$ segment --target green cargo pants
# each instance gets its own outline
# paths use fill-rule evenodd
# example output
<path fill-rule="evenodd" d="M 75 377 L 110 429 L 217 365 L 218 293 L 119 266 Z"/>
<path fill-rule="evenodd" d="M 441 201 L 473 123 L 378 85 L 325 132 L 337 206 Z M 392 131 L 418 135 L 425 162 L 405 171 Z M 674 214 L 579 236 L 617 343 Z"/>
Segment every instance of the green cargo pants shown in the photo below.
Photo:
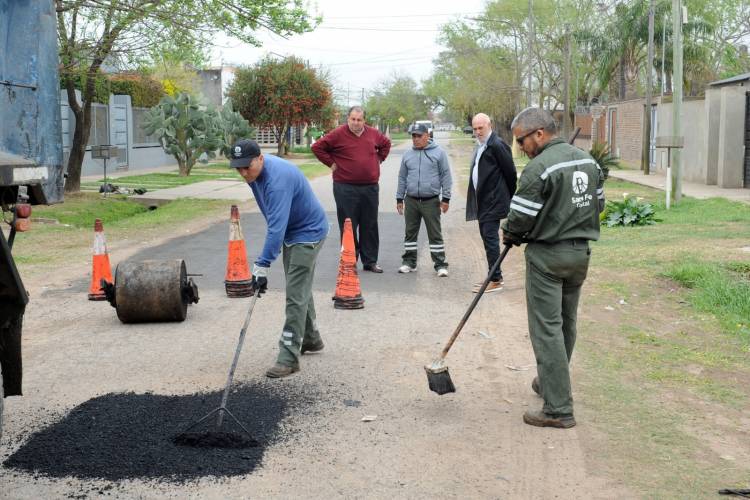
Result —
<path fill-rule="evenodd" d="M 553 244 L 529 243 L 525 251 L 526 263 L 526 288 L 527 310 L 530 336 L 537 363 L 537 369 L 544 402 L 543 412 L 550 414 L 573 414 L 573 406 L 569 366 L 576 338 L 577 309 L 582 285 L 586 277 L 590 258 L 590 249 L 586 240 L 568 240 Z"/>
<path fill-rule="evenodd" d="M 445 257 L 444 243 L 441 230 L 440 211 L 440 200 L 438 196 L 424 201 L 407 195 L 404 200 L 405 235 L 404 242 L 404 253 L 402 257 L 402 264 L 415 268 L 417 261 L 417 242 L 422 218 L 424 220 L 427 231 L 431 256 L 435 270 L 448 267 Z"/>
<path fill-rule="evenodd" d="M 314 243 L 301 243 L 283 246 L 283 262 L 286 279 L 286 318 L 281 338 L 279 342 L 279 353 L 277 362 L 287 366 L 298 366 L 302 343 L 317 343 L 321 338 L 317 325 L 312 290 L 312 286 L 317 256 L 323 244 L 324 240 Z"/>

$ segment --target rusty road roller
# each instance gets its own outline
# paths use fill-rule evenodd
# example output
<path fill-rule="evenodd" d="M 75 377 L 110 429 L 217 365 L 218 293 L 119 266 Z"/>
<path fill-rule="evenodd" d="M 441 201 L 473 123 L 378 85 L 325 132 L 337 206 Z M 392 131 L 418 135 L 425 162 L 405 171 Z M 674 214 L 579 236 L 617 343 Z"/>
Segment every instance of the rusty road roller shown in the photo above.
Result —
<path fill-rule="evenodd" d="M 188 304 L 199 302 L 198 287 L 189 276 L 183 259 L 159 260 L 129 261 L 119 263 L 116 269 L 114 283 L 109 283 L 102 279 L 102 287 L 110 304 L 114 307 L 121 322 L 126 323 L 165 322 L 180 322 L 186 319 Z"/>

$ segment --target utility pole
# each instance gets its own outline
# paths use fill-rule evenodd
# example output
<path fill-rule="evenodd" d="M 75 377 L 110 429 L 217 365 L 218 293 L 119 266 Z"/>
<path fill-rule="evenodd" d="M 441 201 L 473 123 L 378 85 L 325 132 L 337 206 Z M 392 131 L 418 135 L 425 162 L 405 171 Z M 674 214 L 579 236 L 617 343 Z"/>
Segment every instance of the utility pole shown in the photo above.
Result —
<path fill-rule="evenodd" d="M 364 108 L 365 102 L 365 89 L 364 86 L 361 90 L 361 106 L 363 106 Z"/>
<path fill-rule="evenodd" d="M 666 85 L 665 62 L 665 58 L 666 36 L 666 28 L 668 19 L 666 13 L 665 13 L 663 21 L 662 30 L 662 53 L 661 68 L 662 80 L 661 97 L 663 97 L 666 91 Z"/>
<path fill-rule="evenodd" d="M 653 84 L 652 78 L 653 72 L 654 48 L 654 0 L 650 0 L 649 5 L 648 38 L 648 52 L 646 96 L 644 119 L 641 167 L 644 175 L 649 175 L 650 171 L 651 135 L 652 88 Z"/>
<path fill-rule="evenodd" d="M 533 50 L 535 39 L 535 30 L 533 12 L 533 0 L 528 0 L 528 6 L 529 12 L 528 16 L 529 26 L 528 55 L 527 63 L 528 67 L 526 101 L 527 107 L 531 106 L 532 75 L 533 63 Z"/>
<path fill-rule="evenodd" d="M 673 100 L 672 104 L 673 116 L 673 130 L 672 135 L 676 137 L 682 136 L 681 118 L 683 89 L 683 58 L 682 35 L 682 9 L 681 0 L 672 0 L 673 30 Z M 673 170 L 672 168 L 671 190 L 672 198 L 675 204 L 681 200 L 682 168 L 680 147 L 671 149 Z"/>
<path fill-rule="evenodd" d="M 571 109 L 570 91 L 571 55 L 571 40 L 570 25 L 566 24 L 565 29 L 566 33 L 565 64 L 563 87 L 564 114 L 563 123 L 563 137 L 569 137 L 571 134 L 570 113 Z"/>

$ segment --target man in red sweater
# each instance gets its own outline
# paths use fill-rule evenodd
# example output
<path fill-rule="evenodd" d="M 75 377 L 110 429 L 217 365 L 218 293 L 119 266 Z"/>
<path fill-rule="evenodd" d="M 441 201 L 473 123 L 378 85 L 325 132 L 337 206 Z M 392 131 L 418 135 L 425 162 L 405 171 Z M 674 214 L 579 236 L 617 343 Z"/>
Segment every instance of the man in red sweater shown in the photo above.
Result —
<path fill-rule="evenodd" d="M 365 125 L 365 114 L 362 107 L 354 106 L 349 111 L 346 124 L 335 128 L 312 145 L 312 150 L 318 160 L 331 168 L 333 179 L 333 193 L 337 208 L 337 215 L 341 237 L 345 218 L 351 218 L 356 250 L 365 270 L 382 274 L 382 268 L 377 264 L 379 245 L 378 218 L 380 165 L 388 156 L 391 145 L 390 140 L 376 129 Z"/>

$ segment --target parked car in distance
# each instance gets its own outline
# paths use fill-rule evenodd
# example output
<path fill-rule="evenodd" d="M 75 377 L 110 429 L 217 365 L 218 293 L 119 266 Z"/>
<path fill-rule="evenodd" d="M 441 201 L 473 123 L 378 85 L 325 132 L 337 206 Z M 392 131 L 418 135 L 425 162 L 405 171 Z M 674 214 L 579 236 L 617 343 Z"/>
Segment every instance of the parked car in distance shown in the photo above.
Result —
<path fill-rule="evenodd" d="M 415 121 L 414 125 L 425 125 L 428 129 L 430 137 L 431 139 L 433 136 L 433 132 L 434 130 L 432 121 L 428 120 L 419 120 Z"/>
<path fill-rule="evenodd" d="M 468 126 L 463 127 L 463 129 L 462 130 L 464 134 L 467 134 L 472 135 L 473 133 L 473 129 L 472 127 L 467 125 Z"/>

